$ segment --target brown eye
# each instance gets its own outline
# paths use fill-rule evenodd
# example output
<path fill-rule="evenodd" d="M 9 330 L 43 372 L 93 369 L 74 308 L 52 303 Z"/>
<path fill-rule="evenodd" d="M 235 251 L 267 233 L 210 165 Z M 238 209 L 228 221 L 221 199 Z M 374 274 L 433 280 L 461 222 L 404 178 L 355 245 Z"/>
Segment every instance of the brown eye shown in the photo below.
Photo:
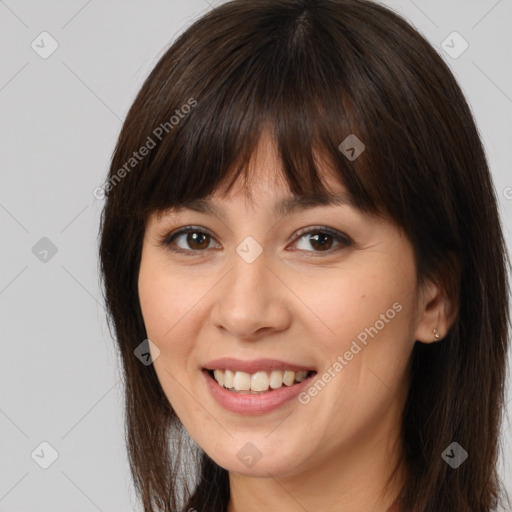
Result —
<path fill-rule="evenodd" d="M 206 249 L 210 248 L 214 238 L 210 234 L 195 228 L 187 228 L 171 234 L 167 236 L 161 241 L 161 245 L 165 246 L 176 252 L 188 254 L 192 255 L 199 252 L 205 252 Z"/>
<path fill-rule="evenodd" d="M 186 234 L 186 242 L 189 247 L 194 250 L 199 250 L 208 248 L 210 239 L 209 235 L 199 232 L 190 232 Z"/>
<path fill-rule="evenodd" d="M 316 234 L 311 237 L 310 240 L 311 245 L 321 251 L 327 250 L 332 246 L 333 240 L 333 236 L 329 234 L 325 234 Z"/>
<path fill-rule="evenodd" d="M 347 236 L 341 233 L 326 227 L 316 227 L 314 228 L 310 228 L 306 231 L 302 230 L 298 235 L 294 245 L 303 245 L 298 250 L 309 252 L 331 252 L 353 244 L 352 240 Z M 311 246 L 313 250 L 310 249 Z"/>

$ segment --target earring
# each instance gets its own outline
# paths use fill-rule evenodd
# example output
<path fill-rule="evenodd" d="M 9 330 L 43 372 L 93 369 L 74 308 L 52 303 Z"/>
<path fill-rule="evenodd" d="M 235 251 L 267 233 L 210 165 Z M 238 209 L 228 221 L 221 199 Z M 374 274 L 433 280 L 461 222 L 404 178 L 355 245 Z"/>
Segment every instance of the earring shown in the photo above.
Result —
<path fill-rule="evenodd" d="M 433 332 L 436 342 L 437 341 L 440 339 L 440 335 L 438 329 L 436 328 L 434 328 L 432 332 Z"/>

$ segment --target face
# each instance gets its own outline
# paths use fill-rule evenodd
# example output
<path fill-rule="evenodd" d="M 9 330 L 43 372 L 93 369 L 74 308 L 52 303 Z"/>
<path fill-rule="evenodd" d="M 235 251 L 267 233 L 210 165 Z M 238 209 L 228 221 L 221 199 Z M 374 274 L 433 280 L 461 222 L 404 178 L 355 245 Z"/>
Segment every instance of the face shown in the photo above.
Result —
<path fill-rule="evenodd" d="M 275 211 L 275 204 L 292 197 L 280 173 L 280 165 L 271 140 L 263 136 L 253 161 L 257 171 L 249 200 L 242 183 L 237 182 L 227 195 L 211 195 L 212 211 L 172 210 L 150 217 L 146 227 L 139 277 L 139 297 L 148 337 L 160 352 L 154 351 L 154 367 L 167 398 L 190 435 L 213 460 L 231 472 L 257 476 L 271 475 L 284 477 L 322 465 L 398 435 L 400 413 L 407 388 L 406 367 L 413 346 L 418 322 L 417 279 L 412 246 L 402 231 L 382 218 L 368 216 L 347 203 L 311 206 Z M 333 194 L 346 198 L 346 189 L 326 170 L 324 178 Z"/>

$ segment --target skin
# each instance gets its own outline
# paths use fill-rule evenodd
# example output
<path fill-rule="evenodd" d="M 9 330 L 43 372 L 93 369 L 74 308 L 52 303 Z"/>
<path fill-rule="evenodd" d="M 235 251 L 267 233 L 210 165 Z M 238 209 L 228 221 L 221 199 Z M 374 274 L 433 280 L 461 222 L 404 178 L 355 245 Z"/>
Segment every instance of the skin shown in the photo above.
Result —
<path fill-rule="evenodd" d="M 405 475 L 403 466 L 387 489 L 385 484 L 402 450 L 399 435 L 401 415 L 408 387 L 407 366 L 415 340 L 426 343 L 434 342 L 433 328 L 437 328 L 443 338 L 453 318 L 448 318 L 449 302 L 440 285 L 430 282 L 419 288 L 411 243 L 398 227 L 381 217 L 369 216 L 347 205 L 323 206 L 299 210 L 284 218 L 272 215 L 272 206 L 281 199 L 290 196 L 272 140 L 264 132 L 252 161 L 257 172 L 248 196 L 242 182 L 238 180 L 227 196 L 216 192 L 211 199 L 226 217 L 186 210 L 170 210 L 147 219 L 139 277 L 139 297 L 148 337 L 161 351 L 153 364 L 166 396 L 190 435 L 215 462 L 229 471 L 231 495 L 228 512 L 305 511 L 385 512 L 397 498 Z M 206 387 L 201 369 L 207 361 L 221 357 L 245 359 L 270 358 L 281 359 L 316 368 L 319 376 L 328 371 L 364 329 L 374 325 L 397 302 L 402 308 L 365 345 L 322 390 L 305 405 L 295 399 L 269 413 L 251 416 L 228 412 L 215 402 Z M 157 242 L 166 235 L 190 224 L 214 236 L 195 244 L 183 234 L 173 243 L 193 255 L 177 254 Z M 350 237 L 353 245 L 344 245 L 329 237 L 324 244 L 332 250 L 321 251 L 308 234 L 297 237 L 299 229 L 325 225 Z M 249 235 L 261 245 L 263 253 L 250 265 L 236 253 L 236 247 Z M 237 452 L 249 441 L 261 451 L 261 459 L 249 469 L 237 458 Z M 334 193 L 346 193 L 346 189 L 325 167 L 324 179 Z"/>

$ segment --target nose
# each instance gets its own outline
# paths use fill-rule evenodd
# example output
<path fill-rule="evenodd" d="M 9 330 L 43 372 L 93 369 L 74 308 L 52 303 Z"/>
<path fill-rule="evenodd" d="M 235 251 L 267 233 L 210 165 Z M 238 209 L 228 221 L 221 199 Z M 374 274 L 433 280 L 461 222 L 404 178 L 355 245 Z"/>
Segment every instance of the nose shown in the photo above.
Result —
<path fill-rule="evenodd" d="M 290 292 L 283 283 L 283 276 L 279 276 L 279 272 L 270 268 L 264 252 L 255 261 L 248 263 L 236 253 L 233 258 L 233 265 L 231 269 L 215 290 L 215 302 L 211 314 L 214 325 L 235 337 L 240 339 L 253 341 L 287 329 L 291 322 Z"/>

